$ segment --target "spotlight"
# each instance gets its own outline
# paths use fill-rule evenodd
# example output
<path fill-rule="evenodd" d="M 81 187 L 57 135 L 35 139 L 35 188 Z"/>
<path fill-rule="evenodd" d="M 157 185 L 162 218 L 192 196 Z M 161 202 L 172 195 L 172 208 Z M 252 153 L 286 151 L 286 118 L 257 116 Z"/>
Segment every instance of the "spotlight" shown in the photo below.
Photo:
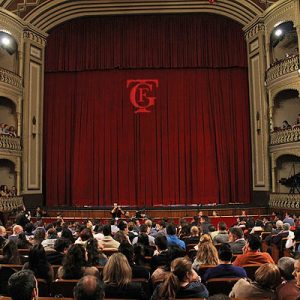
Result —
<path fill-rule="evenodd" d="M 7 51 L 10 55 L 14 54 L 17 50 L 18 46 L 16 42 L 13 37 L 9 34 L 5 32 L 1 32 L 0 30 L 0 47 Z"/>
<path fill-rule="evenodd" d="M 10 44 L 10 39 L 7 37 L 3 37 L 1 40 L 1 44 L 4 46 L 9 46 Z"/>
<path fill-rule="evenodd" d="M 280 37 L 283 33 L 284 32 L 280 29 L 276 29 L 275 32 L 275 36 Z"/>

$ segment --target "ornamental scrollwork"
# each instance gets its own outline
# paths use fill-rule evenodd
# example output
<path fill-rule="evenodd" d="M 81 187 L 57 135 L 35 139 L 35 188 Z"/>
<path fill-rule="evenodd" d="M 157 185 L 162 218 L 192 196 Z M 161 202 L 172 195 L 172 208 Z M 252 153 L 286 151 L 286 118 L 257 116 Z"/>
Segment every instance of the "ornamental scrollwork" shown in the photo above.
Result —
<path fill-rule="evenodd" d="M 0 82 L 2 82 L 10 85 L 19 89 L 23 88 L 22 87 L 22 78 L 16 74 L 5 69 L 1 68 L 0 69 Z"/>
<path fill-rule="evenodd" d="M 272 208 L 289 209 L 299 209 L 300 204 L 300 194 L 270 194 L 269 206 Z"/>
<path fill-rule="evenodd" d="M 0 149 L 12 150 L 17 151 L 22 151 L 21 142 L 20 138 L 16 137 L 11 137 L 2 135 L 1 137 L 0 135 Z"/>
<path fill-rule="evenodd" d="M 270 137 L 271 137 L 270 141 L 271 145 L 275 145 L 287 143 L 291 143 L 300 141 L 300 128 L 296 128 L 294 129 L 282 130 L 280 131 L 272 132 Z"/>
<path fill-rule="evenodd" d="M 0 197 L 0 212 L 10 212 L 13 210 L 23 206 L 24 205 L 22 197 Z"/>

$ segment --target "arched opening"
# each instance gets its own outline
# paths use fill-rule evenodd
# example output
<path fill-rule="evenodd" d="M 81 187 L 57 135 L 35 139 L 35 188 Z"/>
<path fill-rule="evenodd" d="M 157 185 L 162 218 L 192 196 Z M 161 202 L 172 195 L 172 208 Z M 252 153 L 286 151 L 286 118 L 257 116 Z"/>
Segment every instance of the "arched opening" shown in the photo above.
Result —
<path fill-rule="evenodd" d="M 8 194 L 10 195 L 10 193 L 16 186 L 17 179 L 16 177 L 15 164 L 11 161 L 7 159 L 0 159 L 0 186 L 7 186 L 8 190 Z"/>
<path fill-rule="evenodd" d="M 299 193 L 300 185 L 299 187 L 300 171 L 300 158 L 299 156 L 287 154 L 288 155 L 283 155 L 278 158 L 276 162 L 276 193 Z"/>
<path fill-rule="evenodd" d="M 275 64 L 299 54 L 298 43 L 298 38 L 296 29 L 292 21 L 287 21 L 289 22 L 284 22 L 276 26 L 272 31 L 270 37 L 270 60 L 271 66 Z"/>
<path fill-rule="evenodd" d="M 17 42 L 13 36 L 6 32 L 2 31 L 0 31 L 0 68 L 1 68 L 5 69 L 14 73 L 16 73 L 18 69 L 18 46 Z"/>
<path fill-rule="evenodd" d="M 291 129 L 297 125 L 300 120 L 298 120 L 298 115 L 300 112 L 300 107 L 299 92 L 296 90 L 288 89 L 279 92 L 274 98 L 274 104 L 272 120 L 273 120 L 273 127 L 274 131 L 285 129 Z"/>
<path fill-rule="evenodd" d="M 17 123 L 16 106 L 14 102 L 9 99 L 5 97 L 0 97 L 0 135 L 15 137 L 17 136 Z"/>

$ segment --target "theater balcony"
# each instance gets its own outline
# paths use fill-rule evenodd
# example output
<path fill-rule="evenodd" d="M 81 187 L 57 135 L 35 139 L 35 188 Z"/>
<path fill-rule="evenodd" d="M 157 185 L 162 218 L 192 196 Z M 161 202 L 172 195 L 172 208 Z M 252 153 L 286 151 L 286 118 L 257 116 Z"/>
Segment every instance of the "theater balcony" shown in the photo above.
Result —
<path fill-rule="evenodd" d="M 16 89 L 21 91 L 22 87 L 22 81 L 21 77 L 14 73 L 10 71 L 0 67 L 0 87 L 3 88 L 7 88 L 7 87 L 13 90 L 17 90 Z"/>
<path fill-rule="evenodd" d="M 272 132 L 270 136 L 270 145 L 273 146 L 284 144 L 289 144 L 293 143 L 298 142 L 300 141 L 300 127 L 297 126 L 297 128 L 295 128 L 287 130 L 281 130 Z"/>
<path fill-rule="evenodd" d="M 280 81 L 286 78 L 290 78 L 290 76 L 298 76 L 299 68 L 299 55 L 294 55 L 286 58 L 273 64 L 266 72 L 266 83 L 268 86 L 272 85 L 278 81 Z"/>
<path fill-rule="evenodd" d="M 21 139 L 18 137 L 13 137 L 2 135 L 0 137 L 0 151 L 10 151 L 19 152 L 22 150 L 21 143 Z"/>
<path fill-rule="evenodd" d="M 269 206 L 270 208 L 279 209 L 298 210 L 300 207 L 300 194 L 277 193 L 273 193 L 271 194 L 270 195 Z"/>

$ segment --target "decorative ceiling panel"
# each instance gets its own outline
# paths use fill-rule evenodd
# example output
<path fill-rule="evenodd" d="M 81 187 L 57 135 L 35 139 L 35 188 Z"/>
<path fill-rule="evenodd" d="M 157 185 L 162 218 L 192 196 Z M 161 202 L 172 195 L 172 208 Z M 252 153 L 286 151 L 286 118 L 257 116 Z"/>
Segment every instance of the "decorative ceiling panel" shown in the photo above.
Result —
<path fill-rule="evenodd" d="M 51 2 L 48 0 L 0 0 L 0 6 L 14 13 L 20 17 L 23 18 L 35 8 L 42 4 L 46 2 Z M 272 4 L 276 2 L 278 0 L 248 0 L 246 1 L 252 2 L 262 9 L 264 10 Z M 217 5 L 218 0 L 213 0 L 215 1 L 215 3 L 210 5 Z M 108 2 L 104 0 L 103 0 L 99 0 L 99 2 Z M 208 0 L 202 0 L 203 2 L 206 1 L 210 1 Z M 57 1 L 51 0 L 55 3 Z M 72 3 L 72 0 L 68 1 Z M 108 1 L 110 2 L 114 2 L 115 1 Z M 117 1 L 115 2 L 120 2 L 121 1 Z"/>

